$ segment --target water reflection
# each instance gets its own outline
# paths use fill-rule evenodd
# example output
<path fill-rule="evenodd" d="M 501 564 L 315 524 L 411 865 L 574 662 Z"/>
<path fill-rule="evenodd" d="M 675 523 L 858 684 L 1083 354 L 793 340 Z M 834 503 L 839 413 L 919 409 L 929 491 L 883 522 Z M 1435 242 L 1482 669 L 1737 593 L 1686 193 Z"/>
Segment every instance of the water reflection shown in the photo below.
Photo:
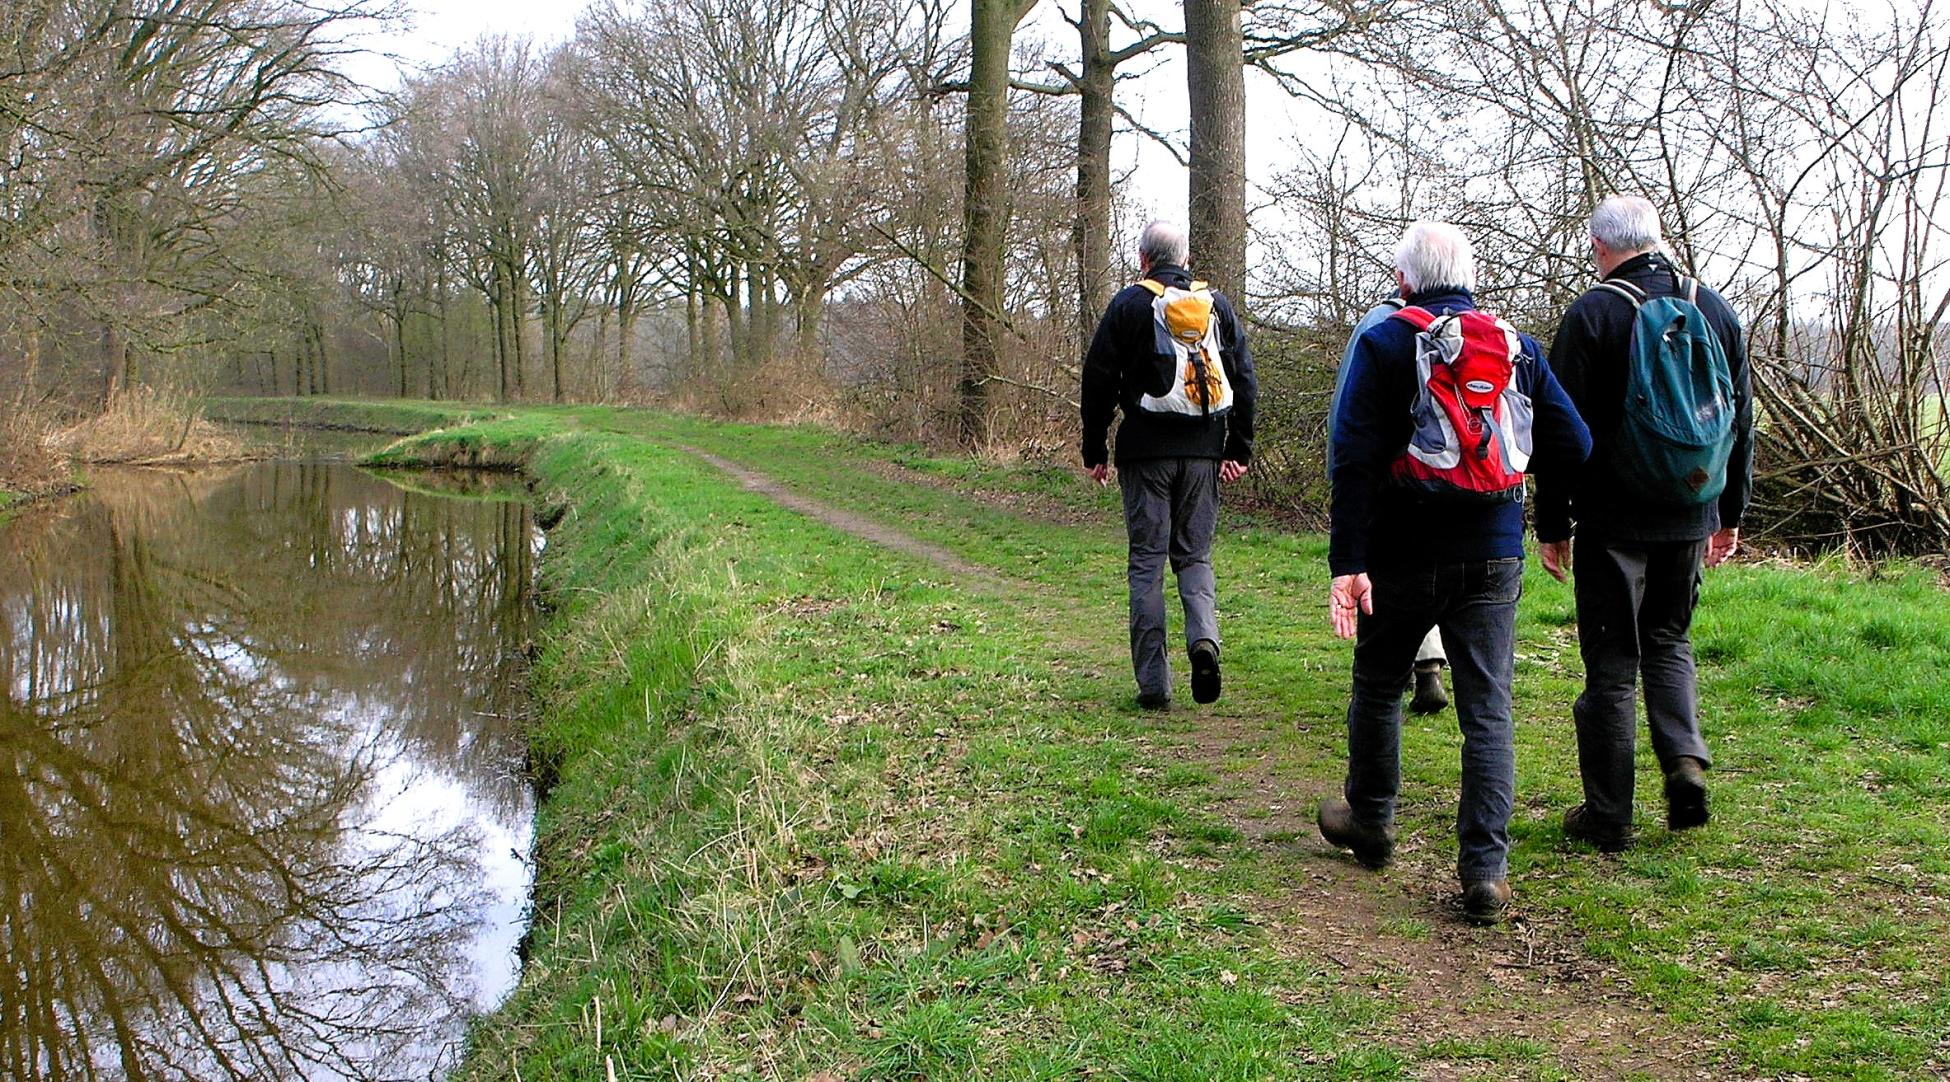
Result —
<path fill-rule="evenodd" d="M 510 719 L 518 647 L 529 631 L 533 533 L 523 504 L 410 493 L 343 465 L 277 463 L 223 473 L 102 475 L 89 495 L 24 515 L 0 536 L 0 899 L 0 1075 L 9 1078 L 429 1078 L 450 1058 L 467 1011 L 489 1006 L 513 984 L 532 807 L 519 777 L 520 740 Z"/>

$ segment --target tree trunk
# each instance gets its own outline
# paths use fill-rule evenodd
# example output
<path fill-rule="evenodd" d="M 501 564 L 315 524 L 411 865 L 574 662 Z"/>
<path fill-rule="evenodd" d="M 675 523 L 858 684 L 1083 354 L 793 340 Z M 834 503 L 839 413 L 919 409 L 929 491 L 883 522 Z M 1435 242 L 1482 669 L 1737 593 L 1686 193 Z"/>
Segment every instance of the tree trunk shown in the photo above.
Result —
<path fill-rule="evenodd" d="M 996 371 L 1001 323 L 1004 249 L 1007 229 L 1007 103 L 1010 50 L 1015 28 L 1034 0 L 971 0 L 971 63 L 965 126 L 966 158 L 962 282 L 963 356 L 959 382 L 959 439 L 964 447 L 975 448 L 986 440 L 990 421 L 990 383 Z"/>
<path fill-rule="evenodd" d="M 439 345 L 439 393 L 434 392 L 435 381 L 431 366 L 429 372 L 429 398 L 453 397 L 453 378 L 451 366 L 450 302 L 447 292 L 444 266 L 436 279 L 435 294 L 438 315 L 440 340 Z"/>
<path fill-rule="evenodd" d="M 824 285 L 808 287 L 797 299 L 795 305 L 795 349 L 803 363 L 823 368 L 821 339 L 827 290 Z"/>
<path fill-rule="evenodd" d="M 325 337 L 322 326 L 314 319 L 308 329 L 315 352 L 316 360 L 317 394 L 330 396 L 331 392 L 329 356 Z"/>
<path fill-rule="evenodd" d="M 688 380 L 697 378 L 702 369 L 703 349 L 703 323 L 704 305 L 698 287 L 693 283 L 686 292 L 687 369 L 683 377 Z"/>
<path fill-rule="evenodd" d="M 724 350 L 718 319 L 717 308 L 709 303 L 709 298 L 701 298 L 698 317 L 701 328 L 698 353 L 699 367 L 694 370 L 694 377 L 709 385 L 715 378 Z"/>
<path fill-rule="evenodd" d="M 608 366 L 608 339 L 613 310 L 607 299 L 600 309 L 589 355 L 588 369 L 597 377 L 597 396 L 600 401 L 610 401 L 616 385 Z"/>
<path fill-rule="evenodd" d="M 498 375 L 498 399 L 506 402 L 510 397 L 512 385 L 507 311 L 509 307 L 508 288 L 498 261 L 492 270 L 494 291 L 489 299 L 494 321 L 494 341 Z"/>
<path fill-rule="evenodd" d="M 731 271 L 731 286 L 728 296 L 721 298 L 727 321 L 726 331 L 728 336 L 733 366 L 742 370 L 749 358 L 749 335 L 744 296 L 745 290 L 740 269 L 734 266 Z M 707 358 L 707 367 L 715 372 L 717 366 L 717 357 Z"/>
<path fill-rule="evenodd" d="M 510 302 L 509 306 L 514 384 L 517 398 L 525 399 L 525 314 L 524 280 L 517 262 L 511 259 L 505 271 L 509 286 Z"/>
<path fill-rule="evenodd" d="M 397 315 L 395 322 L 395 337 L 398 350 L 398 396 L 403 399 L 408 396 L 408 355 L 405 328 L 405 313 L 402 309 Z"/>
<path fill-rule="evenodd" d="M 625 396 L 634 396 L 638 383 L 634 365 L 634 343 L 637 318 L 637 307 L 634 297 L 625 297 L 617 307 L 617 340 L 616 357 L 619 393 Z M 695 337 L 695 314 L 694 310 L 688 312 L 687 340 Z"/>
<path fill-rule="evenodd" d="M 1115 67 L 1110 48 L 1110 0 L 1083 0 L 1081 31 L 1080 123 L 1077 150 L 1076 207 L 1073 242 L 1076 261 L 1078 352 L 1086 348 L 1112 291 L 1110 260 L 1110 179 L 1114 116 Z"/>
<path fill-rule="evenodd" d="M 100 407 L 105 410 L 119 389 L 127 383 L 129 366 L 129 350 L 125 339 L 111 318 L 103 321 L 101 329 L 101 341 L 103 354 Z"/>
<path fill-rule="evenodd" d="M 1189 227 L 1190 250 L 1201 277 L 1228 295 L 1236 307 L 1243 310 L 1246 264 L 1247 224 L 1245 208 L 1245 104 L 1241 8 L 1237 0 L 1186 0 L 1184 5 L 1188 99 L 1190 120 Z"/>
<path fill-rule="evenodd" d="M 566 335 L 563 329 L 564 321 L 560 293 L 545 303 L 544 316 L 545 331 L 548 336 L 548 346 L 552 376 L 552 400 L 558 403 L 564 401 L 563 355 L 566 345 Z"/>

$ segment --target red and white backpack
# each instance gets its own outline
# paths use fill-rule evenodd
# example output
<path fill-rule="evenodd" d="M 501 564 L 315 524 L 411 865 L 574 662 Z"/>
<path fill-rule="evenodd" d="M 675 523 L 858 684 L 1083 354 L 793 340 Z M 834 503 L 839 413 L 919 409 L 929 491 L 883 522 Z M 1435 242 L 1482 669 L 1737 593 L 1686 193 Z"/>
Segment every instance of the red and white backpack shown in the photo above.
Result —
<path fill-rule="evenodd" d="M 1524 474 L 1533 450 L 1533 407 L 1530 398 L 1517 388 L 1513 376 L 1522 348 L 1520 335 L 1499 317 L 1473 310 L 1439 315 L 1411 305 L 1391 316 L 1414 325 L 1417 391 L 1412 409 L 1413 429 L 1408 445 L 1390 468 L 1394 483 L 1441 498 L 1473 502 L 1521 501 Z"/>

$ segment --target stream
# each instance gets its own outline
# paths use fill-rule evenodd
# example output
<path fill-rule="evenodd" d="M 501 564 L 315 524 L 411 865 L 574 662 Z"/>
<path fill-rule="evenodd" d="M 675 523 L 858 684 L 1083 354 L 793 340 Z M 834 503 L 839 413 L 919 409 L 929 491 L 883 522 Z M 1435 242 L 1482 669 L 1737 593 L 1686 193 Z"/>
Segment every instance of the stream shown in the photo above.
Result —
<path fill-rule="evenodd" d="M 180 472 L 98 470 L 84 494 L 24 509 L 0 534 L 0 944 L 0 1077 L 11 1079 L 437 1079 L 456 1062 L 469 1018 L 493 1008 L 514 986 L 531 882 L 533 792 L 522 771 L 523 652 L 536 627 L 531 581 L 541 542 L 518 488 L 488 479 L 426 474 L 395 482 L 339 462 L 299 460 Z"/>

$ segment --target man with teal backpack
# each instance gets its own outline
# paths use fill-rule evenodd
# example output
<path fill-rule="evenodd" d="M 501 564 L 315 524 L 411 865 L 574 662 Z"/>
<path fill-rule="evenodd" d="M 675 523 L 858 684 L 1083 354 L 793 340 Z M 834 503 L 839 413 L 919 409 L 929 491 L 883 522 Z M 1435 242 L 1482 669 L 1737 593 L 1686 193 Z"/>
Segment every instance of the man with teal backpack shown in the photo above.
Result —
<path fill-rule="evenodd" d="M 1697 681 L 1689 634 L 1703 566 L 1718 566 L 1734 553 L 1751 486 L 1753 420 L 1748 363 L 1740 321 L 1720 294 L 1677 271 L 1664 251 L 1657 211 L 1644 197 L 1615 196 L 1602 201 L 1590 219 L 1591 246 L 1601 280 L 1568 307 L 1550 353 L 1550 366 L 1593 433 L 1593 454 L 1574 481 L 1539 476 L 1536 509 L 1541 562 L 1560 581 L 1575 567 L 1575 593 L 1586 686 L 1573 707 L 1585 800 L 1564 815 L 1564 833 L 1611 853 L 1628 847 L 1632 841 L 1637 686 L 1642 679 L 1646 717 L 1663 780 L 1669 830 L 1697 828 L 1710 818 L 1705 773 L 1711 761 L 1698 724 Z"/>

